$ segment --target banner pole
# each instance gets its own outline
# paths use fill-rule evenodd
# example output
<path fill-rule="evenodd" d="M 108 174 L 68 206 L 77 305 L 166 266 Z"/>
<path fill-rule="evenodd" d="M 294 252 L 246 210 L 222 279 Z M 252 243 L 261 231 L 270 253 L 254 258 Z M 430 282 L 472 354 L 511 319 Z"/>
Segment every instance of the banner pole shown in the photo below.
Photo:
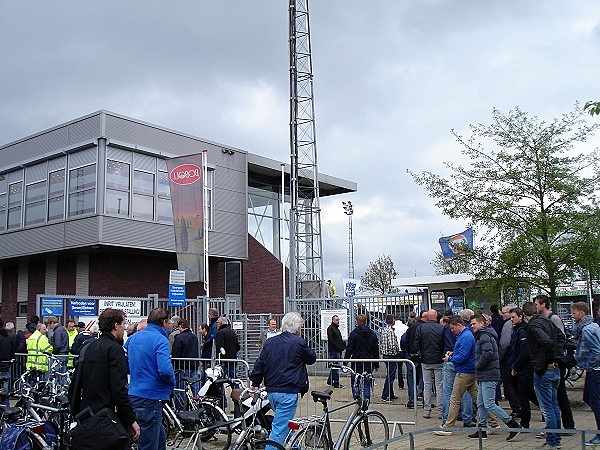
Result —
<path fill-rule="evenodd" d="M 208 194 L 207 183 L 208 179 L 207 156 L 208 149 L 204 149 L 202 152 L 203 180 L 203 230 L 204 260 L 204 288 L 206 297 L 210 298 L 209 289 L 209 275 L 208 234 L 209 236 L 208 230 L 209 218 L 207 212 Z"/>
<path fill-rule="evenodd" d="M 285 202 L 285 163 L 281 163 L 281 195 L 280 218 L 280 257 L 282 264 L 282 286 L 283 308 L 284 312 L 286 312 L 286 285 L 285 258 L 283 252 L 285 241 L 283 238 L 285 229 L 285 212 L 284 208 Z"/>

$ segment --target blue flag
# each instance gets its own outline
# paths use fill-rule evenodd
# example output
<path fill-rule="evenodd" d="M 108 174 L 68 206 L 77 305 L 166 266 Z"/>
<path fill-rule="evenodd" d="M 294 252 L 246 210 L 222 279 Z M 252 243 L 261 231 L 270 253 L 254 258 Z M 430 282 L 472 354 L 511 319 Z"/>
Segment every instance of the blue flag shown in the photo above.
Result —
<path fill-rule="evenodd" d="M 472 228 L 469 228 L 461 233 L 450 236 L 440 237 L 439 242 L 443 255 L 445 259 L 451 259 L 458 255 L 464 254 L 469 250 L 473 250 L 473 232 Z"/>

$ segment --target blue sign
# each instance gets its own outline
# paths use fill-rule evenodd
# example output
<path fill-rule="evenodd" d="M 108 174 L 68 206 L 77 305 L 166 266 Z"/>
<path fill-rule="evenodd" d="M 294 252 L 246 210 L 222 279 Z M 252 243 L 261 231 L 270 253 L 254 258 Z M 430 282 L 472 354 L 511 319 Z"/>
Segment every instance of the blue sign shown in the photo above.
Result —
<path fill-rule="evenodd" d="M 41 297 L 40 300 L 40 315 L 44 317 L 55 316 L 62 317 L 64 309 L 63 303 L 64 299 L 63 298 Z"/>
<path fill-rule="evenodd" d="M 168 305 L 171 306 L 183 307 L 186 303 L 186 285 L 177 285 L 169 284 L 169 297 Z"/>
<path fill-rule="evenodd" d="M 92 299 L 70 299 L 69 306 L 69 316 L 98 316 L 97 301 Z"/>

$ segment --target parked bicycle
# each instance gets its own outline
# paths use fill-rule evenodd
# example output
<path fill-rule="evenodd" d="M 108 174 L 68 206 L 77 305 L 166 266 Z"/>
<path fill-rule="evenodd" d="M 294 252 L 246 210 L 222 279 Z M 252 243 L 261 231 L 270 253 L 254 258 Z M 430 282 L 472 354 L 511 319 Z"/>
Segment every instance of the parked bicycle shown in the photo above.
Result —
<path fill-rule="evenodd" d="M 334 390 L 318 391 L 312 391 L 311 395 L 315 403 L 320 402 L 323 406 L 323 414 L 319 416 L 312 416 L 293 420 L 289 422 L 288 447 L 295 450 L 351 450 L 384 443 L 389 439 L 389 425 L 384 415 L 380 412 L 368 409 L 369 402 L 365 395 L 365 384 L 370 383 L 372 388 L 373 378 L 370 373 L 357 373 L 348 367 L 333 366 L 334 370 L 341 370 L 345 372 L 351 372 L 354 376 L 354 387 L 358 398 L 351 402 L 332 409 L 328 405 Z M 352 412 L 345 422 L 335 443 L 332 436 L 331 423 L 331 414 L 346 408 L 353 408 Z M 387 444 L 380 448 L 387 449 Z"/>

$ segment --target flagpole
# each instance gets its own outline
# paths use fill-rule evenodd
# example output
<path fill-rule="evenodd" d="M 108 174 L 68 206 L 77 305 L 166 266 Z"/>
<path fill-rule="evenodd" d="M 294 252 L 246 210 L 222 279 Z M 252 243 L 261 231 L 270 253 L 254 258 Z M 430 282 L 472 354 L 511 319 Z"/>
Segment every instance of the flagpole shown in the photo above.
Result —
<path fill-rule="evenodd" d="M 280 222 L 280 257 L 282 264 L 282 291 L 284 311 L 285 311 L 286 287 L 285 259 L 283 253 L 283 249 L 285 242 L 283 238 L 284 233 L 285 229 L 285 211 L 284 207 L 285 203 L 285 163 L 281 163 L 281 189 Z"/>
<path fill-rule="evenodd" d="M 209 287 L 209 272 L 208 241 L 208 223 L 209 225 L 207 210 L 208 212 L 207 203 L 208 198 L 207 187 L 207 179 L 208 175 L 207 160 L 207 154 L 208 150 L 204 149 L 202 153 L 203 177 L 203 223 L 204 267 L 204 287 L 206 298 L 210 298 Z"/>

